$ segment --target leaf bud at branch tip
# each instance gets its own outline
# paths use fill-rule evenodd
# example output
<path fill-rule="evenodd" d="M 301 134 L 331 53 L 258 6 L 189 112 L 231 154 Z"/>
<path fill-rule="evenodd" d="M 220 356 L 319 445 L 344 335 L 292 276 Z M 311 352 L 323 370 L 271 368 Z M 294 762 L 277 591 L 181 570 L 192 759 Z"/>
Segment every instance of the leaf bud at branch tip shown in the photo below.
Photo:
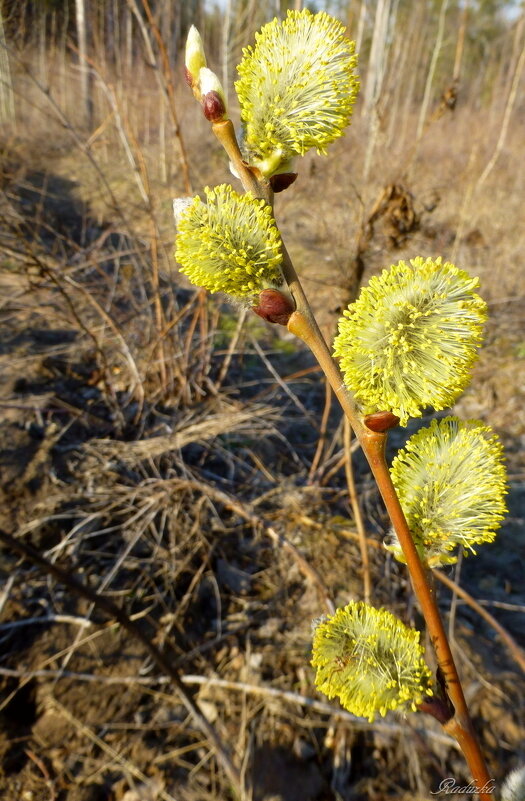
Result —
<path fill-rule="evenodd" d="M 205 97 L 203 97 L 203 112 L 205 117 L 211 122 L 218 122 L 223 120 L 226 112 L 223 101 L 217 93 L 213 91 L 207 93 Z"/>
<path fill-rule="evenodd" d="M 279 290 L 269 288 L 262 290 L 259 294 L 259 304 L 251 308 L 257 315 L 269 322 L 283 325 L 287 325 L 290 316 L 294 310 L 294 306 L 292 300 Z"/>
<path fill-rule="evenodd" d="M 201 97 L 199 76 L 201 68 L 206 67 L 207 63 L 203 45 L 201 37 L 196 27 L 192 25 L 189 30 L 186 43 L 185 58 L 185 77 L 188 84 L 192 89 L 196 99 L 200 101 Z"/>

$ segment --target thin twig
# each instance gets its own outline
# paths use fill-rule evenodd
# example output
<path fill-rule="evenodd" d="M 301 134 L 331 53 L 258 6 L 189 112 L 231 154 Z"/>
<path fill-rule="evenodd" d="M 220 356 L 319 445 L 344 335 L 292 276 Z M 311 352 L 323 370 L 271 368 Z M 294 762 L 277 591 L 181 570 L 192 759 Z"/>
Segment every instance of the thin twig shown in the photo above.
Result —
<path fill-rule="evenodd" d="M 82 628 L 87 628 L 91 626 L 92 622 L 85 618 L 66 615 L 47 615 L 40 617 L 25 618 L 0 624 L 0 631 L 9 631 L 7 630 L 33 625 L 49 625 L 55 623 L 62 623 L 76 625 Z"/>
<path fill-rule="evenodd" d="M 325 400 L 322 414 L 316 451 L 312 460 L 308 476 L 308 481 L 312 482 L 318 468 L 324 449 L 326 442 L 326 435 L 332 397 L 332 391 L 329 382 L 325 379 L 324 383 L 325 387 Z"/>
<path fill-rule="evenodd" d="M 226 377 L 245 322 L 248 313 L 246 308 L 241 308 L 239 314 L 238 320 L 235 331 L 230 339 L 229 345 L 223 361 L 217 378 L 215 384 L 218 391 L 220 389 Z"/>
<path fill-rule="evenodd" d="M 290 388 L 287 382 L 283 380 L 266 356 L 263 350 L 255 338 L 251 335 L 250 340 L 261 360 L 278 385 L 285 393 L 313 427 L 317 429 L 317 421 L 312 414 L 308 411 L 304 405 L 294 392 Z"/>
<path fill-rule="evenodd" d="M 352 429 L 346 417 L 344 419 L 344 439 L 345 473 L 348 490 L 349 498 L 356 527 L 359 537 L 359 544 L 362 562 L 363 580 L 363 595 L 365 603 L 370 603 L 371 595 L 371 581 L 370 566 L 366 534 L 364 522 L 357 494 L 352 460 L 351 445 L 351 441 Z"/>
<path fill-rule="evenodd" d="M 389 736 L 397 736 L 406 734 L 406 723 L 397 723 L 378 721 L 371 723 L 362 718 L 357 717 L 341 708 L 337 708 L 326 702 L 295 692 L 272 687 L 222 679 L 215 676 L 206 676 L 186 674 L 180 677 L 184 685 L 216 687 L 253 695 L 259 695 L 299 705 L 332 718 L 348 722 L 354 730 L 376 731 Z M 47 678 L 69 679 L 90 683 L 96 683 L 112 686 L 118 685 L 146 687 L 165 685 L 171 683 L 171 678 L 167 676 L 146 677 L 142 676 L 110 676 L 70 671 L 42 670 L 31 671 L 31 678 Z M 414 731 L 420 731 L 427 737 L 442 745 L 458 749 L 456 741 L 451 737 L 429 729 L 418 728 Z M 26 676 L 26 671 L 0 667 L 0 676 L 20 678 Z"/>

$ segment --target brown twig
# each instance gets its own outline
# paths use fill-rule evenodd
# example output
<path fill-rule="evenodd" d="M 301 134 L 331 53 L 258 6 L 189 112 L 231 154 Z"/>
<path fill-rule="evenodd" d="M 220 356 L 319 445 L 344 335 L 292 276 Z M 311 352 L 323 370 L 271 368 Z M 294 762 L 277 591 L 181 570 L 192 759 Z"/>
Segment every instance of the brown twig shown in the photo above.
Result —
<path fill-rule="evenodd" d="M 193 338 L 198 323 L 201 323 L 202 316 L 205 311 L 205 307 L 203 307 L 203 299 L 206 295 L 205 290 L 200 290 L 196 293 L 195 300 L 195 308 L 187 330 L 184 345 L 180 368 L 182 375 L 187 376 L 189 373 L 190 356 L 194 349 L 193 342 Z M 186 380 L 184 388 L 186 396 L 186 401 L 189 405 L 191 401 L 191 386 Z"/>
<path fill-rule="evenodd" d="M 425 568 L 420 559 L 392 481 L 385 457 L 386 434 L 369 432 L 362 441 L 363 450 L 369 462 L 402 549 L 415 593 L 421 606 L 422 611 L 443 677 L 446 690 L 454 709 L 454 714 L 444 727 L 446 731 L 454 736 L 460 745 L 470 768 L 473 777 L 478 787 L 488 786 L 491 780 L 475 734 L 457 670 L 434 594 Z M 491 794 L 480 792 L 481 801 L 491 801 Z"/>
<path fill-rule="evenodd" d="M 344 443 L 345 465 L 345 473 L 348 490 L 349 498 L 356 527 L 359 537 L 359 544 L 362 562 L 363 578 L 363 595 L 365 603 L 370 603 L 371 593 L 371 579 L 369 558 L 366 534 L 363 518 L 356 489 L 352 460 L 351 445 L 352 430 L 345 416 L 344 423 Z"/>
<path fill-rule="evenodd" d="M 212 127 L 213 132 L 225 150 L 244 187 L 245 191 L 250 192 L 255 197 L 263 197 L 268 200 L 271 191 L 268 185 L 265 186 L 259 181 L 254 172 L 244 161 L 238 145 L 233 124 L 230 119 L 214 123 L 213 122 Z"/>
<path fill-rule="evenodd" d="M 247 309 L 241 308 L 239 312 L 238 321 L 234 332 L 230 339 L 227 350 L 218 375 L 215 384 L 217 391 L 221 388 L 229 369 L 231 362 L 239 341 L 245 322 L 247 314 Z"/>
<path fill-rule="evenodd" d="M 330 385 L 325 379 L 325 401 L 320 426 L 319 436 L 316 449 L 310 468 L 308 476 L 309 482 L 312 482 L 319 465 L 324 449 L 326 442 L 326 435 L 329 416 L 331 407 L 332 393 Z"/>
<path fill-rule="evenodd" d="M 26 748 L 24 752 L 29 759 L 38 767 L 42 774 L 46 785 L 50 794 L 49 801 L 55 801 L 56 797 L 56 791 L 54 786 L 54 782 L 51 778 L 49 771 L 44 761 L 39 757 L 30 749 Z"/>
<path fill-rule="evenodd" d="M 477 786 L 481 788 L 487 785 L 491 780 L 475 735 L 453 657 L 436 601 L 414 543 L 398 498 L 392 483 L 385 457 L 386 434 L 374 432 L 366 428 L 358 412 L 353 398 L 344 385 L 341 374 L 330 353 L 315 321 L 294 269 L 288 257 L 285 261 L 287 281 L 298 306 L 289 319 L 288 329 L 302 339 L 310 348 L 318 360 L 342 406 L 343 410 L 360 442 L 377 484 L 403 551 L 414 590 L 420 604 L 455 713 L 453 718 L 447 724 L 447 731 L 458 740 Z M 480 801 L 490 801 L 491 796 L 486 793 L 480 793 Z"/>

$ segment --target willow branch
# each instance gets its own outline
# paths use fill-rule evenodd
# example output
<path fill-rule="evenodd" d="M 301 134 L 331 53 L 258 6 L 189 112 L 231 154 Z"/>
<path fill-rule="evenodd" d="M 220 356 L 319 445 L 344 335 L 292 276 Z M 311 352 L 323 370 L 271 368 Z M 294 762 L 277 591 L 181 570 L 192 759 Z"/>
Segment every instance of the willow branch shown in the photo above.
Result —
<path fill-rule="evenodd" d="M 454 716 L 445 726 L 446 731 L 455 737 L 462 750 L 478 788 L 488 786 L 491 780 L 480 748 L 476 738 L 453 657 L 434 594 L 414 543 L 390 476 L 385 456 L 386 434 L 371 431 L 363 424 L 352 395 L 344 385 L 339 369 L 329 352 L 310 310 L 303 307 L 292 313 L 287 328 L 302 339 L 313 352 L 338 398 L 368 461 L 403 551 L 414 590 L 419 602 L 444 680 L 447 692 L 454 709 Z M 480 792 L 480 801 L 493 801 L 492 794 Z M 302 291 L 293 297 L 299 299 L 298 304 L 308 303 Z M 293 274 L 298 282 L 294 269 Z"/>
<path fill-rule="evenodd" d="M 453 657 L 433 591 L 415 546 L 391 479 L 385 457 L 386 434 L 372 431 L 364 424 L 353 396 L 344 384 L 341 373 L 320 330 L 286 247 L 282 242 L 282 272 L 296 306 L 288 321 L 288 330 L 300 338 L 314 354 L 358 439 L 371 468 L 404 554 L 414 590 L 420 604 L 433 645 L 449 698 L 454 708 L 454 715 L 445 725 L 445 729 L 456 739 L 462 750 L 478 788 L 481 801 L 493 801 L 493 795 L 481 790 L 491 782 L 472 724 Z M 231 120 L 212 124 L 212 129 L 226 151 L 234 168 L 246 190 L 272 204 L 273 194 L 270 185 L 243 160 Z"/>

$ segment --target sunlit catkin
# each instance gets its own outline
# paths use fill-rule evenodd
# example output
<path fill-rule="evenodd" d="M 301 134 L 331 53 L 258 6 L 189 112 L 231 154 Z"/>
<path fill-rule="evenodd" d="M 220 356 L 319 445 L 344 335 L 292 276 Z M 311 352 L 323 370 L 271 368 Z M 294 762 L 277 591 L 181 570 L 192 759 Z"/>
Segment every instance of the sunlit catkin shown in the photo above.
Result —
<path fill-rule="evenodd" d="M 363 602 L 352 602 L 345 607 L 338 609 L 335 614 L 319 623 L 314 632 L 312 665 L 317 669 L 315 683 L 318 689 L 330 698 L 338 697 L 342 706 L 353 714 L 373 720 L 378 714 L 384 716 L 387 711 L 396 709 L 415 710 L 425 696 L 431 695 L 431 672 L 424 660 L 419 632 L 409 628 L 391 613 L 383 609 L 379 610 Z"/>
<path fill-rule="evenodd" d="M 506 473 L 503 461 L 503 447 L 494 432 L 480 421 L 472 420 L 463 422 L 453 416 L 438 420 L 433 420 L 429 428 L 423 428 L 410 438 L 394 459 L 391 470 L 392 479 L 421 559 L 430 567 L 457 561 L 457 549 L 475 552 L 475 545 L 492 541 L 505 515 Z M 388 547 L 400 561 L 405 561 L 397 538 L 393 535 Z"/>
<path fill-rule="evenodd" d="M 242 61 L 238 67 L 239 79 L 235 85 L 240 104 L 247 160 L 267 176 L 272 175 L 294 156 L 303 155 L 312 147 L 324 154 L 327 145 L 341 136 L 351 117 L 359 86 L 355 71 L 357 63 L 353 43 L 345 35 L 345 28 L 340 22 L 324 12 L 313 14 L 306 9 L 300 12 L 291 10 L 283 22 L 276 19 L 264 26 L 256 36 L 256 45 L 244 49 Z"/>
<path fill-rule="evenodd" d="M 419 417 L 428 406 L 438 410 L 451 406 L 470 380 L 470 369 L 476 358 L 476 350 L 481 341 L 483 324 L 486 318 L 486 303 L 474 292 L 479 281 L 450 263 L 418 257 L 407 263 L 401 261 L 371 279 L 367 287 L 362 289 L 357 301 L 350 305 L 339 322 L 339 333 L 334 342 L 334 353 L 339 359 L 345 382 L 354 395 L 364 415 L 386 410 L 400 418 L 401 425 L 405 425 L 410 417 Z"/>
<path fill-rule="evenodd" d="M 281 285 L 283 281 L 280 269 L 281 259 L 281 240 L 273 219 L 270 207 L 263 200 L 254 198 L 250 194 L 238 195 L 229 185 L 220 185 L 213 189 L 205 188 L 206 202 L 197 197 L 181 214 L 178 225 L 175 256 L 181 266 L 181 270 L 191 282 L 212 292 L 223 292 L 236 298 L 254 298 L 262 289 Z"/>

